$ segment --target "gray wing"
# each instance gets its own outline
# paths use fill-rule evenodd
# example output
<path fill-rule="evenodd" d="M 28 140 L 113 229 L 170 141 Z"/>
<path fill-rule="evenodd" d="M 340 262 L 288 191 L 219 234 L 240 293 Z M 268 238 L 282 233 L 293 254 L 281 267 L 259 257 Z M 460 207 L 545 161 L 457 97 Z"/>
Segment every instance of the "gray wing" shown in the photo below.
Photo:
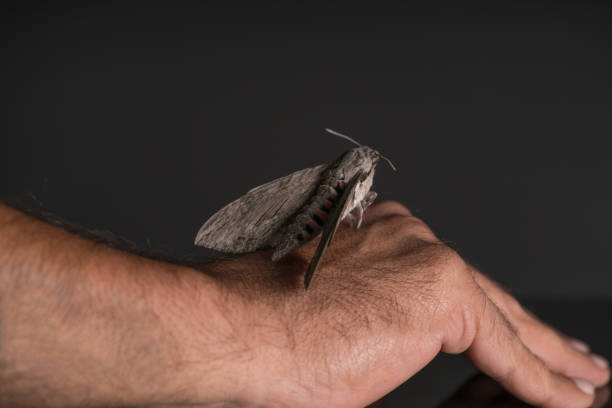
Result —
<path fill-rule="evenodd" d="M 328 168 L 328 164 L 323 164 L 315 167 L 304 169 L 254 188 L 245 195 L 227 205 L 212 216 L 202 225 L 195 239 L 195 244 L 224 252 L 235 253 L 241 253 L 253 251 L 266 245 L 268 241 L 285 222 L 287 218 L 295 214 L 304 203 L 315 191 L 319 184 L 322 173 Z"/>
<path fill-rule="evenodd" d="M 353 199 L 355 188 L 363 172 L 359 172 L 346 184 L 343 192 L 338 202 L 333 211 L 328 218 L 328 220 L 324 227 L 322 235 L 318 246 L 306 272 L 304 278 L 305 289 L 307 290 L 320 261 L 322 256 L 326 249 L 330 244 L 342 219 L 342 215 L 347 207 L 347 206 Z"/>

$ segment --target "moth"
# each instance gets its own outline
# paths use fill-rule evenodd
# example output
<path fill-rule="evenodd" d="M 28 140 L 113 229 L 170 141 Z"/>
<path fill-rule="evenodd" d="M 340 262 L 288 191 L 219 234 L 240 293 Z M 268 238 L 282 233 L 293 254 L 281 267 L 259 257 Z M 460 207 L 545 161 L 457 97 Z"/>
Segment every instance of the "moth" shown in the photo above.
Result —
<path fill-rule="evenodd" d="M 329 133 L 348 140 L 358 146 L 344 153 L 333 162 L 297 171 L 289 175 L 269 182 L 252 189 L 211 216 L 201 227 L 195 238 L 195 245 L 201 246 L 228 253 L 245 253 L 264 248 L 273 248 L 272 261 L 279 260 L 301 245 L 322 233 L 320 242 L 304 276 L 304 285 L 307 290 L 326 249 L 330 244 L 341 221 L 346 220 L 355 230 L 361 226 L 364 212 L 376 199 L 377 194 L 371 190 L 376 164 L 381 159 L 385 160 L 392 169 L 397 170 L 391 161 L 372 148 L 362 145 L 350 137 L 327 128 Z"/>

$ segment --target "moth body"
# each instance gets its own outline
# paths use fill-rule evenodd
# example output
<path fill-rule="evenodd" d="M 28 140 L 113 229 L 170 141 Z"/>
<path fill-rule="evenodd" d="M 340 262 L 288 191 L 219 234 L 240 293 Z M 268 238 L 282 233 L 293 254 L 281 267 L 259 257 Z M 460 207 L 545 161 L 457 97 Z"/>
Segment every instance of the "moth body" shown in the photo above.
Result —
<path fill-rule="evenodd" d="M 280 232 L 271 238 L 270 245 L 275 248 L 271 259 L 275 261 L 280 259 L 299 246 L 317 236 L 326 225 L 330 214 L 338 204 L 338 199 L 344 189 L 346 182 L 351 179 L 357 174 L 361 176 L 350 196 L 348 202 L 340 216 L 340 220 L 347 219 L 354 228 L 358 228 L 361 223 L 363 212 L 375 199 L 376 193 L 370 191 L 373 181 L 374 171 L 379 155 L 376 151 L 366 146 L 361 146 L 349 150 L 332 163 L 326 171 L 322 174 L 320 183 L 314 195 L 307 200 L 305 204 Z"/>
<path fill-rule="evenodd" d="M 382 157 L 395 170 L 393 164 L 374 149 L 361 145 L 349 137 L 328 129 L 328 132 L 349 140 L 359 146 L 347 151 L 332 163 L 304 169 L 254 188 L 212 215 L 202 226 L 196 236 L 195 244 L 228 253 L 242 253 L 273 247 L 272 260 L 279 260 L 301 245 L 322 233 L 321 239 L 304 277 L 304 286 L 308 287 L 324 252 L 331 242 L 341 220 L 347 220 L 353 228 L 360 228 L 364 212 L 376 197 L 376 193 L 371 191 L 376 164 Z"/>
<path fill-rule="evenodd" d="M 344 183 L 341 179 L 331 185 L 327 184 L 320 184 L 317 189 L 315 195 L 311 197 L 285 227 L 280 230 L 271 240 L 270 245 L 275 248 L 272 258 L 275 261 L 280 259 L 289 253 L 294 249 L 317 236 L 326 224 L 329 216 L 337 204 L 337 200 L 344 189 Z"/>

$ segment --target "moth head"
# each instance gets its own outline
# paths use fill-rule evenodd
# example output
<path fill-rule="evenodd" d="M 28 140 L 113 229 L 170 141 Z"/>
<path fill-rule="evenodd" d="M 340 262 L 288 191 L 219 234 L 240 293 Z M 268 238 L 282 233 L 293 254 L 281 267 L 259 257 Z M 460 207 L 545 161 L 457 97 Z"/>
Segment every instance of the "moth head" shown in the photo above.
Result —
<path fill-rule="evenodd" d="M 378 151 L 374 150 L 373 149 L 373 154 L 372 159 L 374 163 L 378 162 L 381 158 L 382 159 L 388 163 L 392 170 L 397 171 L 397 169 L 393 163 L 386 157 L 381 154 Z"/>
<path fill-rule="evenodd" d="M 393 171 L 397 171 L 397 169 L 391 161 L 386 157 L 381 154 L 377 151 L 361 144 L 352 138 L 348 136 L 328 128 L 324 129 L 329 133 L 342 138 L 346 139 L 355 144 L 366 151 L 369 155 L 373 163 L 372 167 L 375 167 L 376 163 L 381 159 L 387 162 Z"/>

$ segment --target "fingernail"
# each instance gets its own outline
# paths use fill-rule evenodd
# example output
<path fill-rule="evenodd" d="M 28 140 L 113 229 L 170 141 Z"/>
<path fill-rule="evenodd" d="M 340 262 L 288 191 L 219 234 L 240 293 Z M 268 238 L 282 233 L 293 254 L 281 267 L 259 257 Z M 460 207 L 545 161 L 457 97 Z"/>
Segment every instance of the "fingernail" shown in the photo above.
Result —
<path fill-rule="evenodd" d="M 594 386 L 586 380 L 577 378 L 573 378 L 574 381 L 576 385 L 579 389 L 585 393 L 590 395 L 594 394 Z"/>
<path fill-rule="evenodd" d="M 599 355 L 593 354 L 589 355 L 597 366 L 603 369 L 605 369 L 609 367 L 609 362 L 603 357 Z"/>
<path fill-rule="evenodd" d="M 589 352 L 590 348 L 586 343 L 577 339 L 570 339 L 569 341 L 572 346 L 572 347 L 581 352 L 585 353 Z"/>

